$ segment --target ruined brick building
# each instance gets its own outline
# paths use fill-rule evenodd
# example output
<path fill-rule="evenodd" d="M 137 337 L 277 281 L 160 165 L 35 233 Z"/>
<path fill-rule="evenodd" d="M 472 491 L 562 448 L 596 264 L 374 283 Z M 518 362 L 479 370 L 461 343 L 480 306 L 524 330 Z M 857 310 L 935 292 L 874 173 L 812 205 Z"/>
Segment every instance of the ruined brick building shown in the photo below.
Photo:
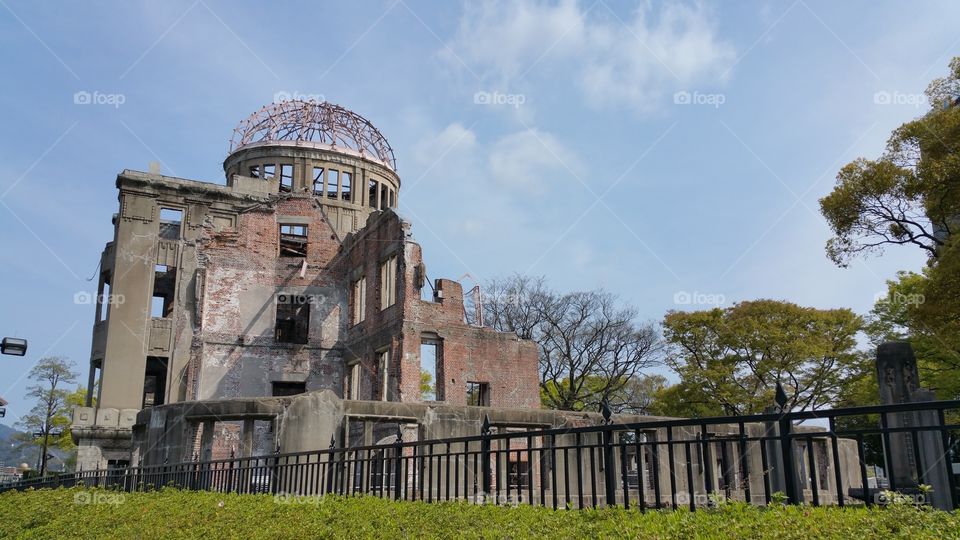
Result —
<path fill-rule="evenodd" d="M 125 170 L 118 175 L 119 211 L 113 216 L 114 238 L 103 249 L 90 361 L 87 403 L 75 412 L 73 431 L 80 446 L 79 469 L 127 465 L 138 412 L 158 405 L 203 400 L 284 396 L 329 389 L 342 399 L 399 402 L 439 401 L 446 405 L 539 408 L 536 345 L 465 322 L 463 291 L 458 282 L 442 279 L 429 282 L 420 247 L 411 236 L 411 226 L 396 214 L 401 185 L 391 146 L 375 127 L 359 115 L 330 103 L 287 101 L 266 106 L 237 126 L 225 164 L 226 184 L 169 177 L 158 173 Z M 420 373 L 430 372 L 435 379 L 428 392 Z M 233 431 L 252 430 L 253 421 Z M 264 425 L 260 439 L 273 428 Z"/>

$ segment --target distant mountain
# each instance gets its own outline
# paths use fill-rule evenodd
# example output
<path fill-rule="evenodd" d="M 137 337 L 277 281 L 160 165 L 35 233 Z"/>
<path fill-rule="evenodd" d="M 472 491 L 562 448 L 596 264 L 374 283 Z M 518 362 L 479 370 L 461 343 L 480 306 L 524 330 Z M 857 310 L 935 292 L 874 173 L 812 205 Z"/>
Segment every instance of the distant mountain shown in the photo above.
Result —
<path fill-rule="evenodd" d="M 0 465 L 7 466 L 16 466 L 22 463 L 26 463 L 32 467 L 36 467 L 39 451 L 34 447 L 21 447 L 21 443 L 15 440 L 15 436 L 21 432 L 6 425 L 0 424 Z M 62 470 L 64 461 L 70 453 L 62 451 L 58 449 L 51 449 L 49 453 L 54 455 L 57 459 L 52 459 L 50 463 L 50 470 Z"/>
<path fill-rule="evenodd" d="M 7 466 L 16 466 L 24 462 L 35 466 L 37 455 L 37 450 L 30 448 L 18 448 L 19 443 L 14 440 L 19 431 L 6 425 L 0 424 L 0 464 Z"/>

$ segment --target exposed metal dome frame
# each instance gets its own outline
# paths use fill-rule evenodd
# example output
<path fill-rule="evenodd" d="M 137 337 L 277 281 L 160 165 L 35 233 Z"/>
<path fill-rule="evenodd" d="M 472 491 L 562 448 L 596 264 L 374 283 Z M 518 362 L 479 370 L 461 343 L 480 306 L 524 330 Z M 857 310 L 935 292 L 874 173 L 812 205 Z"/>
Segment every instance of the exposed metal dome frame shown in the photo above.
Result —
<path fill-rule="evenodd" d="M 268 104 L 244 120 L 235 128 L 230 143 L 231 154 L 246 145 L 275 141 L 308 142 L 327 144 L 334 148 L 343 147 L 354 151 L 365 157 L 373 157 L 396 171 L 396 162 L 393 150 L 387 140 L 373 124 L 360 115 L 341 106 L 325 102 L 294 100 L 288 100 Z"/>

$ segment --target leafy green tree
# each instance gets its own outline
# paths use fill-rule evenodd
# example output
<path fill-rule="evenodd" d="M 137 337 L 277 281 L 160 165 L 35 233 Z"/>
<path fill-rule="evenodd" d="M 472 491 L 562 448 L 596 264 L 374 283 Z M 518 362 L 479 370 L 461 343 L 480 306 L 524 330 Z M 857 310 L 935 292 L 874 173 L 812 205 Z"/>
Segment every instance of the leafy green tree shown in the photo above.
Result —
<path fill-rule="evenodd" d="M 75 470 L 77 458 L 77 450 L 70 431 L 65 431 L 56 441 L 55 446 L 64 451 L 70 452 L 64 460 L 64 465 L 66 470 Z M 66 401 L 66 407 L 71 415 L 74 408 L 85 406 L 86 398 L 86 388 L 81 385 L 67 396 Z M 94 398 L 93 406 L 96 406 L 96 398 Z"/>
<path fill-rule="evenodd" d="M 691 312 L 669 312 L 664 319 L 665 337 L 670 346 L 666 358 L 667 365 L 680 377 L 679 387 L 665 394 L 672 402 L 661 410 L 677 411 L 676 404 L 689 398 L 694 412 L 737 415 L 758 413 L 773 403 L 776 383 L 782 384 L 788 396 L 788 408 L 796 410 L 820 408 L 835 403 L 841 394 L 848 376 L 856 370 L 863 357 L 856 349 L 856 335 L 863 326 L 863 320 L 848 309 L 821 310 L 773 300 L 759 300 L 740 303 L 728 308 Z"/>
<path fill-rule="evenodd" d="M 427 371 L 421 370 L 420 375 L 420 394 L 424 400 L 430 400 L 435 398 L 433 379 L 432 375 Z"/>
<path fill-rule="evenodd" d="M 598 376 L 590 376 L 585 379 L 583 397 L 574 401 L 567 410 L 582 411 L 597 411 L 604 394 L 611 409 L 614 413 L 650 415 L 657 393 L 666 387 L 666 378 L 660 375 L 638 375 L 613 385 L 602 377 Z M 569 385 L 569 381 L 565 380 L 555 381 L 550 380 L 540 387 L 541 403 L 544 407 L 551 408 L 555 396 L 563 392 Z M 603 394 L 604 389 L 612 386 L 617 387 L 616 391 Z"/>
<path fill-rule="evenodd" d="M 714 399 L 701 389 L 688 384 L 679 383 L 665 387 L 656 392 L 650 408 L 651 414 L 662 416 L 686 418 L 699 418 L 720 416 L 724 414 L 724 408 Z"/>
<path fill-rule="evenodd" d="M 957 335 L 960 330 L 960 275 L 959 253 L 955 246 L 957 239 L 950 239 L 936 266 L 925 268 L 925 275 L 911 272 L 899 272 L 895 280 L 887 281 L 887 295 L 878 299 L 868 318 L 866 329 L 872 343 L 876 346 L 885 341 L 898 340 L 910 341 L 916 355 L 921 384 L 935 391 L 939 399 L 957 399 L 960 395 L 960 339 Z"/>
<path fill-rule="evenodd" d="M 947 237 L 960 227 L 960 146 L 957 142 L 960 138 L 960 56 L 951 60 L 949 76 L 933 80 L 925 92 L 932 107 L 925 115 L 902 125 L 891 134 L 884 154 L 877 160 L 859 158 L 840 169 L 834 190 L 820 201 L 821 211 L 836 235 L 827 242 L 827 254 L 837 265 L 846 266 L 853 257 L 883 249 L 886 245 L 913 245 L 924 251 L 932 260 L 938 257 Z"/>
<path fill-rule="evenodd" d="M 27 387 L 27 397 L 37 400 L 30 412 L 22 417 L 17 425 L 26 432 L 27 443 L 39 448 L 39 475 L 45 475 L 47 470 L 49 450 L 52 446 L 69 450 L 74 447 L 69 430 L 72 412 L 72 407 L 69 403 L 71 392 L 65 387 L 74 383 L 78 374 L 72 370 L 73 364 L 64 357 L 53 356 L 41 358 L 29 373 L 29 379 L 35 383 Z"/>

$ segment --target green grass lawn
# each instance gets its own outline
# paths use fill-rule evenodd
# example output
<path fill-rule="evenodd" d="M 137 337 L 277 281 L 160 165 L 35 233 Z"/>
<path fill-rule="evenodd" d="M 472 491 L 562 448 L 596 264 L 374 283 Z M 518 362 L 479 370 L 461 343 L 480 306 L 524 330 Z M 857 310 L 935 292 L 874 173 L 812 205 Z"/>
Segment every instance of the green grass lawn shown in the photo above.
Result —
<path fill-rule="evenodd" d="M 788 507 L 759 508 L 727 503 L 714 510 L 641 513 L 623 509 L 558 511 L 525 506 L 514 508 L 451 503 L 396 502 L 370 497 L 283 498 L 266 495 L 238 495 L 166 490 L 133 494 L 91 489 L 55 489 L 0 494 L 0 537 L 7 538 L 493 538 L 838 538 L 854 540 L 869 538 L 960 538 L 960 515 L 903 506 L 884 509 Z"/>

